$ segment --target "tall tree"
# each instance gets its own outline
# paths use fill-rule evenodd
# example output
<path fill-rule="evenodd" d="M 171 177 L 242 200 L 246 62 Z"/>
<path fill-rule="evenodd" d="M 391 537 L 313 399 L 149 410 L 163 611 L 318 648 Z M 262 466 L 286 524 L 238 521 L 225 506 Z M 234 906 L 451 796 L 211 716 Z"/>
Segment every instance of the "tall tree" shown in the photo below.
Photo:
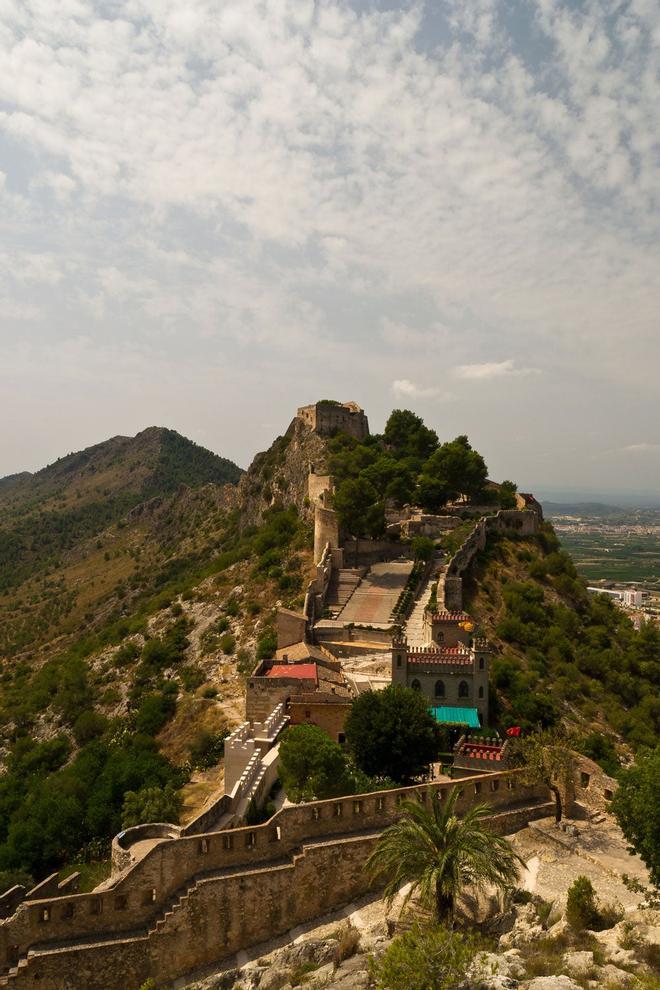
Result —
<path fill-rule="evenodd" d="M 354 537 L 356 545 L 356 567 L 358 562 L 359 540 L 361 536 L 377 537 L 383 532 L 385 523 L 384 516 L 384 505 L 375 488 L 365 477 L 346 480 L 338 488 L 334 497 L 334 506 L 341 525 Z"/>
<path fill-rule="evenodd" d="M 402 805 L 403 817 L 383 832 L 365 867 L 374 875 L 386 877 L 385 896 L 391 902 L 403 883 L 411 883 L 405 902 L 417 891 L 423 903 L 434 913 L 436 922 L 453 923 L 457 898 L 466 887 L 494 886 L 501 889 L 510 889 L 519 877 L 523 861 L 506 840 L 489 832 L 484 822 L 491 810 L 487 804 L 475 805 L 459 817 L 456 806 L 461 790 L 455 786 L 443 800 L 434 791 L 428 806 L 410 800 Z"/>
<path fill-rule="evenodd" d="M 294 801 L 321 799 L 354 792 L 355 784 L 348 770 L 346 754 L 322 729 L 314 725 L 299 725 L 288 728 L 280 744 L 279 772 L 282 783 L 289 798 Z"/>
<path fill-rule="evenodd" d="M 549 788 L 555 797 L 555 816 L 557 822 L 561 821 L 563 811 L 562 794 L 571 789 L 575 775 L 575 759 L 572 747 L 574 741 L 561 730 L 547 729 L 513 740 L 511 760 L 513 765 L 521 767 L 526 781 L 531 784 L 543 784 Z"/>
<path fill-rule="evenodd" d="M 642 753 L 632 766 L 621 772 L 619 779 L 619 787 L 612 800 L 612 809 L 625 836 L 650 870 L 651 880 L 656 886 L 660 885 L 660 747 Z"/>
<path fill-rule="evenodd" d="M 397 456 L 412 456 L 424 459 L 428 458 L 436 448 L 438 444 L 438 437 L 434 430 L 426 427 L 422 419 L 410 410 L 401 410 L 397 409 L 392 412 L 386 424 L 383 436 L 385 441 Z"/>
<path fill-rule="evenodd" d="M 426 701 L 419 691 L 399 685 L 390 685 L 381 691 L 370 691 L 358 696 L 353 702 L 345 726 L 346 742 L 359 768 L 372 777 L 389 777 L 398 783 L 408 783 L 427 771 L 429 764 L 435 760 L 441 748 L 443 733 L 428 711 Z"/>
<path fill-rule="evenodd" d="M 466 435 L 460 435 L 455 440 L 443 444 L 433 453 L 424 466 L 424 475 L 434 479 L 446 489 L 448 498 L 453 499 L 462 494 L 474 499 L 482 492 L 487 478 L 487 468 L 482 456 L 472 448 Z"/>

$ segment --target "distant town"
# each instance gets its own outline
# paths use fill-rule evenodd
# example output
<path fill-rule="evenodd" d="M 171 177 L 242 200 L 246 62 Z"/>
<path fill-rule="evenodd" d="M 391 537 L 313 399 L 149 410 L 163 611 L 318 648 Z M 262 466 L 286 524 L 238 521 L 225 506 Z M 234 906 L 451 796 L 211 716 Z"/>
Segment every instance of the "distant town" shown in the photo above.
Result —
<path fill-rule="evenodd" d="M 566 549 L 570 551 L 578 569 L 587 582 L 590 592 L 608 594 L 628 614 L 638 628 L 643 621 L 660 622 L 660 509 L 611 506 L 596 502 L 574 503 L 544 502 L 544 509 Z"/>

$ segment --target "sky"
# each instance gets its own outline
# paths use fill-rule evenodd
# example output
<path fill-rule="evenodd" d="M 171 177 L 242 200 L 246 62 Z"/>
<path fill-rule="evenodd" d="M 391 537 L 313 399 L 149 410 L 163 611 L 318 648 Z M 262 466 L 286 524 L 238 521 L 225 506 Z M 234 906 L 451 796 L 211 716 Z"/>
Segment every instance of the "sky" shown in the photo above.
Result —
<path fill-rule="evenodd" d="M 563 2 L 552 0 L 62 0 L 0 0 L 0 475 L 38 468 L 70 451 L 151 425 L 168 426 L 244 466 L 286 428 L 297 406 L 322 398 L 358 401 L 378 432 L 392 408 L 412 408 L 446 440 L 465 432 L 486 458 L 492 478 L 513 478 L 523 487 L 660 492 L 660 10 L 657 0 Z"/>

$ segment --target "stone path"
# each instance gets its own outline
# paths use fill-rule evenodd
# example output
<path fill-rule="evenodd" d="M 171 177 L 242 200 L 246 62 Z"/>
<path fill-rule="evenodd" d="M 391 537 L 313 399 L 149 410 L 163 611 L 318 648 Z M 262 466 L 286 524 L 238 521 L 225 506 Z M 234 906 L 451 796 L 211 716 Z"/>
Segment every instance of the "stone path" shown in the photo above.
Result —
<path fill-rule="evenodd" d="M 338 620 L 345 624 L 351 622 L 367 625 L 388 622 L 393 608 L 406 583 L 413 566 L 412 561 L 391 561 L 373 565 L 355 590 L 338 616 Z"/>
<path fill-rule="evenodd" d="M 432 575 L 423 587 L 414 605 L 410 616 L 406 625 L 406 636 L 409 646 L 420 646 L 424 645 L 424 613 L 432 593 L 432 588 L 435 580 L 439 580 L 436 576 L 438 571 L 438 567 L 441 558 L 436 557 L 431 574 Z M 440 603 L 440 597 L 438 596 L 439 605 Z"/>

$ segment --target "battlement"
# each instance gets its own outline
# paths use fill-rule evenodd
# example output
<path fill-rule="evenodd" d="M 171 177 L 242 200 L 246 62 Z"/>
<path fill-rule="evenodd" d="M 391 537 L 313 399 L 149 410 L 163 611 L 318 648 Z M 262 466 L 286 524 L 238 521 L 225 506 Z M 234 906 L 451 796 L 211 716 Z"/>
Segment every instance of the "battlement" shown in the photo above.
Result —
<path fill-rule="evenodd" d="M 369 434 L 368 419 L 362 408 L 356 403 L 352 401 L 342 403 L 332 400 L 321 400 L 316 403 L 298 408 L 296 417 L 301 420 L 312 430 L 321 436 L 329 436 L 339 431 L 345 432 L 359 440 L 364 440 Z"/>
<path fill-rule="evenodd" d="M 150 977 L 160 983 L 177 978 L 285 931 L 367 893 L 372 881 L 362 868 L 381 832 L 401 815 L 401 803 L 408 798 L 426 802 L 435 791 L 444 802 L 455 784 L 445 781 L 284 807 L 264 824 L 177 838 L 167 834 L 168 826 L 156 826 L 158 840 L 143 858 L 93 893 L 61 895 L 46 890 L 38 899 L 20 904 L 13 915 L 0 922 L 0 977 L 0 984 L 21 990 L 37 985 L 44 990 L 59 990 L 67 980 L 79 990 L 123 990 L 126 985 L 137 986 Z M 462 815 L 488 792 L 493 830 L 505 835 L 548 813 L 552 806 L 547 787 L 525 785 L 518 771 L 510 771 L 461 781 L 457 810 Z M 319 883 L 319 877 L 331 877 L 332 884 Z"/>

